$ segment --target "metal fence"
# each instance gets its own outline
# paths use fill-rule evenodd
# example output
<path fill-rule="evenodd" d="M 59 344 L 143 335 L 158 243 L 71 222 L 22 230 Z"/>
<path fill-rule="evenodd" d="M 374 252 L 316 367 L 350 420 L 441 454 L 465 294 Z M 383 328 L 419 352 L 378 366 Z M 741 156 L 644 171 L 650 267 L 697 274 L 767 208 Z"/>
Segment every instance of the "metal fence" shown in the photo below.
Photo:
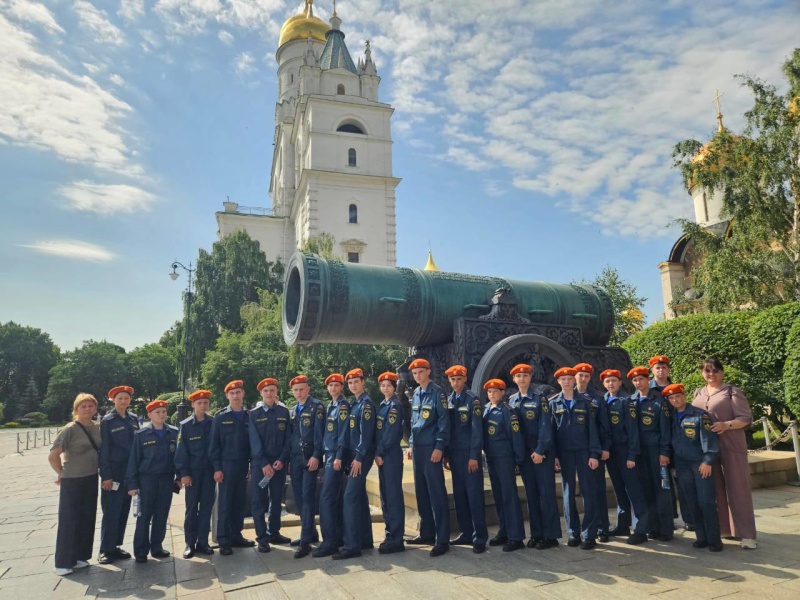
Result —
<path fill-rule="evenodd" d="M 58 435 L 62 428 L 44 428 L 25 431 L 27 432 L 17 432 L 16 441 L 17 453 L 27 450 L 43 447 L 47 447 L 51 445 L 54 437 Z"/>

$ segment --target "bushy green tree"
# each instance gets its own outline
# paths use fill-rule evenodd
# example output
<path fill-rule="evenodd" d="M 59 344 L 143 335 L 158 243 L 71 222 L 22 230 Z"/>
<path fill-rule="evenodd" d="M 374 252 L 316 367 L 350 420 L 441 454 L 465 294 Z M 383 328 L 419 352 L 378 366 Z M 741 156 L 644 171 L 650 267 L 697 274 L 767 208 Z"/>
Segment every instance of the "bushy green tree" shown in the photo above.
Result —
<path fill-rule="evenodd" d="M 6 418 L 11 420 L 27 411 L 25 407 L 20 405 L 20 392 L 27 389 L 32 378 L 37 392 L 47 389 L 50 371 L 57 362 L 59 355 L 59 349 L 52 341 L 49 335 L 36 328 L 23 326 L 11 321 L 0 324 L 0 400 L 6 403 Z"/>
<path fill-rule="evenodd" d="M 20 400 L 20 412 L 29 413 L 38 411 L 41 406 L 43 399 L 43 394 L 41 394 L 36 383 L 35 378 L 31 375 Z"/>
<path fill-rule="evenodd" d="M 788 406 L 796 418 L 800 418 L 800 320 L 796 320 L 792 327 L 786 341 L 787 355 L 783 371 L 783 378 L 786 402 Z"/>
<path fill-rule="evenodd" d="M 176 356 L 167 349 L 155 343 L 151 343 L 142 346 L 131 351 L 126 357 L 130 378 L 130 384 L 135 388 L 137 396 L 150 400 L 154 399 L 163 392 L 176 389 L 179 385 L 176 375 Z"/>
<path fill-rule="evenodd" d="M 638 295 L 638 291 L 636 286 L 622 279 L 618 271 L 610 266 L 606 266 L 601 273 L 592 281 L 582 280 L 574 283 L 593 285 L 600 288 L 609 294 L 614 308 L 615 323 L 613 332 L 608 344 L 612 346 L 619 346 L 630 336 L 644 328 L 644 316 L 642 310 L 647 299 Z"/>

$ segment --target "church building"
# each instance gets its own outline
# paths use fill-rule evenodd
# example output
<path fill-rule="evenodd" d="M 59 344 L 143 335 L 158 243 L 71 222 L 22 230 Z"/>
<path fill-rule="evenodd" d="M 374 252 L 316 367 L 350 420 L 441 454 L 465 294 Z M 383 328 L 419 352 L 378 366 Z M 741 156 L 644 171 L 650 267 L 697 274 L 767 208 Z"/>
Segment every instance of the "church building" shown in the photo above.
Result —
<path fill-rule="evenodd" d="M 354 62 L 346 45 L 340 19 L 335 11 L 328 25 L 313 14 L 313 0 L 306 0 L 302 13 L 289 18 L 281 29 L 276 57 L 278 94 L 275 110 L 274 150 L 271 167 L 270 187 L 271 207 L 245 207 L 229 201 L 225 202 L 223 211 L 216 213 L 220 238 L 243 229 L 257 242 L 271 261 L 279 258 L 285 262 L 311 238 L 326 232 L 334 238 L 334 255 L 346 261 L 388 266 L 396 265 L 395 190 L 400 181 L 392 172 L 391 105 L 379 101 L 380 78 L 367 40 L 363 57 Z"/>

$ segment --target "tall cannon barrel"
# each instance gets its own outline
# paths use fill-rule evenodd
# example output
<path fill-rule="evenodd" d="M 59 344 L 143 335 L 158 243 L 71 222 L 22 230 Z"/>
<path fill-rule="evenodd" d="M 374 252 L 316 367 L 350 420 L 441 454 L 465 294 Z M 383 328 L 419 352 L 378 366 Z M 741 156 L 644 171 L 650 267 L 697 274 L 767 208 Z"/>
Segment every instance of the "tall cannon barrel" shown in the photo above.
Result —
<path fill-rule="evenodd" d="M 309 345 L 322 342 L 343 343 L 395 344 L 409 346 L 427 346 L 453 342 L 453 321 L 460 317 L 475 317 L 489 313 L 491 300 L 498 288 L 509 288 L 516 299 L 518 313 L 535 324 L 577 327 L 581 330 L 584 344 L 588 346 L 606 346 L 613 329 L 614 313 L 610 297 L 603 291 L 590 285 L 571 285 L 516 281 L 503 278 L 347 263 L 298 252 L 288 262 L 285 278 L 282 321 L 284 338 L 288 345 Z"/>

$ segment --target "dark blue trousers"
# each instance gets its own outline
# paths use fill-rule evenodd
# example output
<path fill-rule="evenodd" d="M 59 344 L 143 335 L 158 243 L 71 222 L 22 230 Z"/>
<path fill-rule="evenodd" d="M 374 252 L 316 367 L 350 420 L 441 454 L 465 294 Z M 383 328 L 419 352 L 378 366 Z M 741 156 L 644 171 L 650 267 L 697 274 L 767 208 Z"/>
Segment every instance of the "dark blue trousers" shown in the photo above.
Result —
<path fill-rule="evenodd" d="M 639 472 L 642 478 L 642 485 L 646 500 L 648 517 L 648 532 L 654 536 L 667 535 L 672 535 L 674 530 L 670 491 L 662 488 L 660 473 L 659 446 L 642 446 L 641 448 L 642 453 L 640 457 Z"/>
<path fill-rule="evenodd" d="M 523 483 L 525 487 L 530 524 L 531 538 L 536 540 L 543 539 L 558 539 L 562 535 L 555 488 L 555 480 L 554 457 L 551 453 L 541 464 L 535 464 L 528 458 L 523 465 L 521 472 Z"/>
<path fill-rule="evenodd" d="M 498 533 L 498 537 L 506 537 L 511 541 L 522 541 L 524 537 L 524 530 L 523 519 L 516 484 L 515 462 L 513 456 L 492 457 L 487 455 L 487 464 L 493 496 L 500 526 Z"/>
<path fill-rule="evenodd" d="M 589 475 L 592 481 L 592 489 L 594 493 L 594 497 L 588 501 L 594 503 L 597 517 L 597 528 L 598 532 L 608 533 L 609 529 L 608 504 L 606 489 L 606 480 L 605 476 L 606 470 L 606 461 L 599 460 L 599 465 L 597 469 L 593 470 L 589 469 Z"/>
<path fill-rule="evenodd" d="M 301 530 L 300 539 L 301 543 L 310 543 L 318 537 L 315 522 L 317 471 L 311 472 L 304 466 L 308 463 L 301 454 L 292 454 L 291 463 L 291 480 L 294 499 L 301 519 Z"/>
<path fill-rule="evenodd" d="M 166 526 L 173 495 L 174 474 L 168 473 L 157 475 L 140 475 L 139 479 L 140 487 L 140 505 L 141 515 L 137 519 L 133 543 L 134 556 L 141 557 L 162 550 L 166 531 Z"/>
<path fill-rule="evenodd" d="M 420 536 L 424 538 L 431 538 L 435 536 L 437 544 L 448 545 L 450 533 L 449 507 L 442 463 L 434 463 L 430 460 L 434 445 L 415 446 L 412 452 L 412 461 L 417 505 L 420 518 Z"/>
<path fill-rule="evenodd" d="M 348 476 L 343 499 L 343 545 L 346 550 L 360 551 L 362 546 L 368 543 L 372 543 L 371 524 L 366 487 L 367 475 L 374 461 L 374 456 L 367 456 L 362 463 L 362 469 L 358 476 Z"/>
<path fill-rule="evenodd" d="M 717 508 L 714 475 L 703 480 L 699 472 L 700 461 L 686 461 L 676 458 L 676 468 L 677 476 L 680 486 L 679 492 L 690 512 L 689 515 L 695 527 L 697 541 L 706 542 L 713 545 L 721 543 L 721 534 Z"/>
<path fill-rule="evenodd" d="M 627 445 L 621 445 L 612 447 L 611 456 L 606 464 L 612 483 L 617 501 L 617 527 L 631 527 L 635 521 L 634 532 L 646 534 L 648 529 L 647 504 L 639 473 L 641 457 L 637 457 L 637 466 L 632 469 L 627 469 Z"/>
<path fill-rule="evenodd" d="M 218 507 L 217 538 L 220 546 L 230 546 L 233 541 L 241 539 L 244 522 L 244 514 L 245 510 L 247 477 L 249 466 L 248 460 L 222 460 L 223 480 L 218 487 Z"/>
<path fill-rule="evenodd" d="M 131 500 L 125 485 L 125 473 L 128 461 L 112 463 L 112 480 L 120 484 L 119 489 L 115 491 L 101 491 L 101 506 L 103 514 L 101 525 L 100 553 L 114 552 L 115 548 L 123 544 L 125 532 L 130 510 Z"/>
<path fill-rule="evenodd" d="M 405 510 L 402 486 L 403 462 L 403 452 L 399 445 L 390 450 L 384 457 L 383 465 L 378 467 L 379 471 L 379 481 L 381 508 L 384 517 L 385 529 L 385 538 L 384 543 L 389 546 L 402 546 L 405 527 Z"/>
<path fill-rule="evenodd" d="M 597 478 L 591 475 L 592 469 L 588 467 L 589 454 L 588 450 L 579 450 L 577 451 L 562 451 L 558 453 L 561 469 L 564 512 L 566 527 L 570 538 L 591 541 L 596 540 L 598 516 L 595 503 L 596 493 L 593 486 Z M 581 524 L 576 502 L 576 477 L 581 489 L 584 502 L 584 518 Z"/>
<path fill-rule="evenodd" d="M 286 479 L 286 467 L 278 471 L 275 471 L 266 488 L 261 488 L 258 484 L 264 478 L 263 471 L 254 471 L 251 477 L 251 508 L 257 540 L 262 543 L 268 542 L 269 536 L 279 533 L 281 526 L 281 510 Z"/>
<path fill-rule="evenodd" d="M 450 449 L 449 454 L 449 460 L 452 479 L 453 493 L 456 515 L 459 526 L 460 533 L 471 538 L 474 545 L 486 545 L 488 538 L 488 533 L 486 523 L 484 493 L 484 475 L 482 461 L 478 461 L 479 467 L 477 471 L 469 474 L 468 465 L 470 457 L 470 450 L 462 450 Z"/>
<path fill-rule="evenodd" d="M 215 499 L 216 485 L 213 479 L 213 469 L 209 467 L 208 469 L 190 469 L 189 474 L 192 480 L 192 486 L 184 488 L 186 505 L 184 525 L 185 539 L 185 544 L 193 547 L 199 544 L 207 546 L 209 541 L 210 522 L 213 506 Z"/>
<path fill-rule="evenodd" d="M 343 544 L 343 497 L 345 489 L 345 463 L 342 461 L 342 468 L 336 472 L 333 467 L 335 455 L 326 456 L 319 508 L 321 535 L 323 541 L 320 547 L 336 550 Z"/>

